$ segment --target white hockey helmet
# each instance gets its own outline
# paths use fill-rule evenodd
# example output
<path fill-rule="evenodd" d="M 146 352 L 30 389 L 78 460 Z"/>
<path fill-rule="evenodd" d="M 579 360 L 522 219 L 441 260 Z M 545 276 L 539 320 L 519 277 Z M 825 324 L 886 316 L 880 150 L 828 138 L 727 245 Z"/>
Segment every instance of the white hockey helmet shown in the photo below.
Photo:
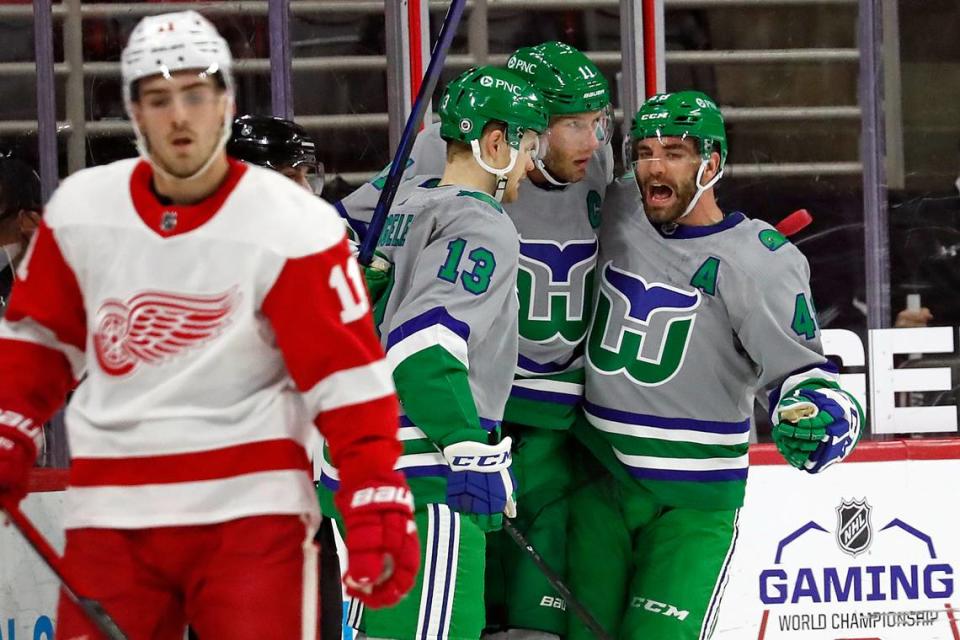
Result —
<path fill-rule="evenodd" d="M 146 143 L 132 114 L 132 102 L 137 98 L 136 83 L 145 78 L 157 75 L 168 77 L 177 71 L 194 70 L 205 76 L 219 76 L 225 87 L 229 102 L 224 118 L 222 140 L 216 151 L 223 148 L 230 136 L 233 113 L 234 88 L 232 72 L 233 59 L 228 45 L 212 23 L 196 11 L 189 10 L 144 17 L 133 30 L 121 55 L 121 69 L 124 103 L 135 130 L 138 148 L 142 156 L 149 160 Z M 204 172 L 213 159 L 213 155 L 210 160 L 192 178 Z"/>

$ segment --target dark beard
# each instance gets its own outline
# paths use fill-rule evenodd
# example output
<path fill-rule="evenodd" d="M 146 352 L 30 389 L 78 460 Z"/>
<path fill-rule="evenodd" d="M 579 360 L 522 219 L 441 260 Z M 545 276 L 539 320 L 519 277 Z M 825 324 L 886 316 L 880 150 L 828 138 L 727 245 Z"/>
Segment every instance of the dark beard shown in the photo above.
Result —
<path fill-rule="evenodd" d="M 693 181 L 687 181 L 684 185 L 679 185 L 674 189 L 675 203 L 668 208 L 655 211 L 650 210 L 646 205 L 645 196 L 644 196 L 646 189 L 641 190 L 641 198 L 644 202 L 644 209 L 648 218 L 652 223 L 662 225 L 674 223 L 680 218 L 693 198 L 696 192 Z"/>

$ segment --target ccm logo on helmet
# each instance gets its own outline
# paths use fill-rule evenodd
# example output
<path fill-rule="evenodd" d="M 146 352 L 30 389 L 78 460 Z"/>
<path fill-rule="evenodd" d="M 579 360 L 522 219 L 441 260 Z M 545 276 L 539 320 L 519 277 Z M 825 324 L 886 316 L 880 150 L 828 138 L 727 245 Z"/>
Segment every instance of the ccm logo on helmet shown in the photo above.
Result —
<path fill-rule="evenodd" d="M 486 87 L 493 87 L 497 89 L 504 89 L 518 96 L 523 95 L 522 89 L 518 86 L 501 79 L 492 78 L 491 76 L 485 75 L 480 78 L 480 85 Z"/>
<path fill-rule="evenodd" d="M 660 112 L 656 113 L 652 113 L 646 114 L 641 115 L 639 119 L 642 121 L 645 120 L 650 120 L 663 119 L 668 118 L 670 114 L 667 112 Z"/>
<path fill-rule="evenodd" d="M 510 451 L 505 451 L 500 453 L 491 455 L 456 455 L 450 462 L 451 467 L 467 467 L 476 468 L 493 467 L 508 462 L 511 456 Z"/>
<path fill-rule="evenodd" d="M 531 74 L 536 72 L 537 65 L 520 59 L 512 59 L 508 61 L 508 68 L 511 69 L 518 68 L 525 72 Z"/>

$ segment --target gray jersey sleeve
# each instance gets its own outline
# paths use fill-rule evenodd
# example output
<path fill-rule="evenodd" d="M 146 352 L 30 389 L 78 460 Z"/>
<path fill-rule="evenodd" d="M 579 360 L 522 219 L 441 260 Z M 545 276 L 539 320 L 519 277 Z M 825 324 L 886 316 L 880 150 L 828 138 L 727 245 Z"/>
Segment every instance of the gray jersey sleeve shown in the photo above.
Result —
<path fill-rule="evenodd" d="M 502 411 L 516 358 L 516 273 L 520 244 L 507 215 L 468 196 L 460 195 L 417 215 L 409 230 L 404 249 L 415 261 L 404 266 L 397 262 L 399 272 L 382 331 L 386 338 L 387 357 L 394 368 L 394 379 L 406 415 L 434 442 L 442 446 L 466 439 L 484 441 L 483 419 Z M 499 402 L 491 402 L 492 389 L 504 386 Z"/>
<path fill-rule="evenodd" d="M 441 176 L 445 166 L 446 144 L 439 135 L 439 123 L 426 127 L 416 138 L 401 180 L 402 184 L 412 181 L 420 177 L 427 178 Z M 334 205 L 338 212 L 347 222 L 361 240 L 364 236 L 381 193 L 391 166 L 388 164 L 380 173 Z M 402 185 L 395 197 L 395 202 L 399 202 L 403 194 Z"/>
<path fill-rule="evenodd" d="M 728 308 L 736 335 L 746 352 L 759 367 L 759 388 L 769 389 L 777 385 L 793 372 L 814 368 L 825 363 L 809 283 L 810 270 L 806 259 L 792 244 L 787 243 L 772 251 L 764 249 L 744 252 L 744 260 L 738 267 L 743 270 L 729 287 L 721 275 L 719 285 Z"/>

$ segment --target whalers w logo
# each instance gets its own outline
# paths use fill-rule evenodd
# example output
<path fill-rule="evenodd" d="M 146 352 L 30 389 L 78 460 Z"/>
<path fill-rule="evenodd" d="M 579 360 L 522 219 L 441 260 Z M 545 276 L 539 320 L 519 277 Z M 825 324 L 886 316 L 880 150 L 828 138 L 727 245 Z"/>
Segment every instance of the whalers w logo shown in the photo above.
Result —
<path fill-rule="evenodd" d="M 640 276 L 616 269 L 609 261 L 603 268 L 601 290 L 594 322 L 588 339 L 587 354 L 590 365 L 601 374 L 613 375 L 625 372 L 635 383 L 646 386 L 660 385 L 671 379 L 682 367 L 691 337 L 697 310 L 701 302 L 701 292 L 695 289 L 686 290 L 659 283 L 649 283 Z"/>
<path fill-rule="evenodd" d="M 836 508 L 838 523 L 836 534 L 837 543 L 842 551 L 855 557 L 868 549 L 872 541 L 872 528 L 870 519 L 871 507 L 865 499 L 859 500 L 842 500 L 840 505 Z"/>
<path fill-rule="evenodd" d="M 589 305 L 592 299 L 592 273 L 594 269 L 598 246 L 596 240 L 572 241 L 562 244 L 547 240 L 532 241 L 520 239 L 520 261 L 518 275 L 518 292 L 521 312 L 519 325 L 520 335 L 527 340 L 543 342 L 559 339 L 568 344 L 578 344 L 586 334 L 589 312 Z"/>

